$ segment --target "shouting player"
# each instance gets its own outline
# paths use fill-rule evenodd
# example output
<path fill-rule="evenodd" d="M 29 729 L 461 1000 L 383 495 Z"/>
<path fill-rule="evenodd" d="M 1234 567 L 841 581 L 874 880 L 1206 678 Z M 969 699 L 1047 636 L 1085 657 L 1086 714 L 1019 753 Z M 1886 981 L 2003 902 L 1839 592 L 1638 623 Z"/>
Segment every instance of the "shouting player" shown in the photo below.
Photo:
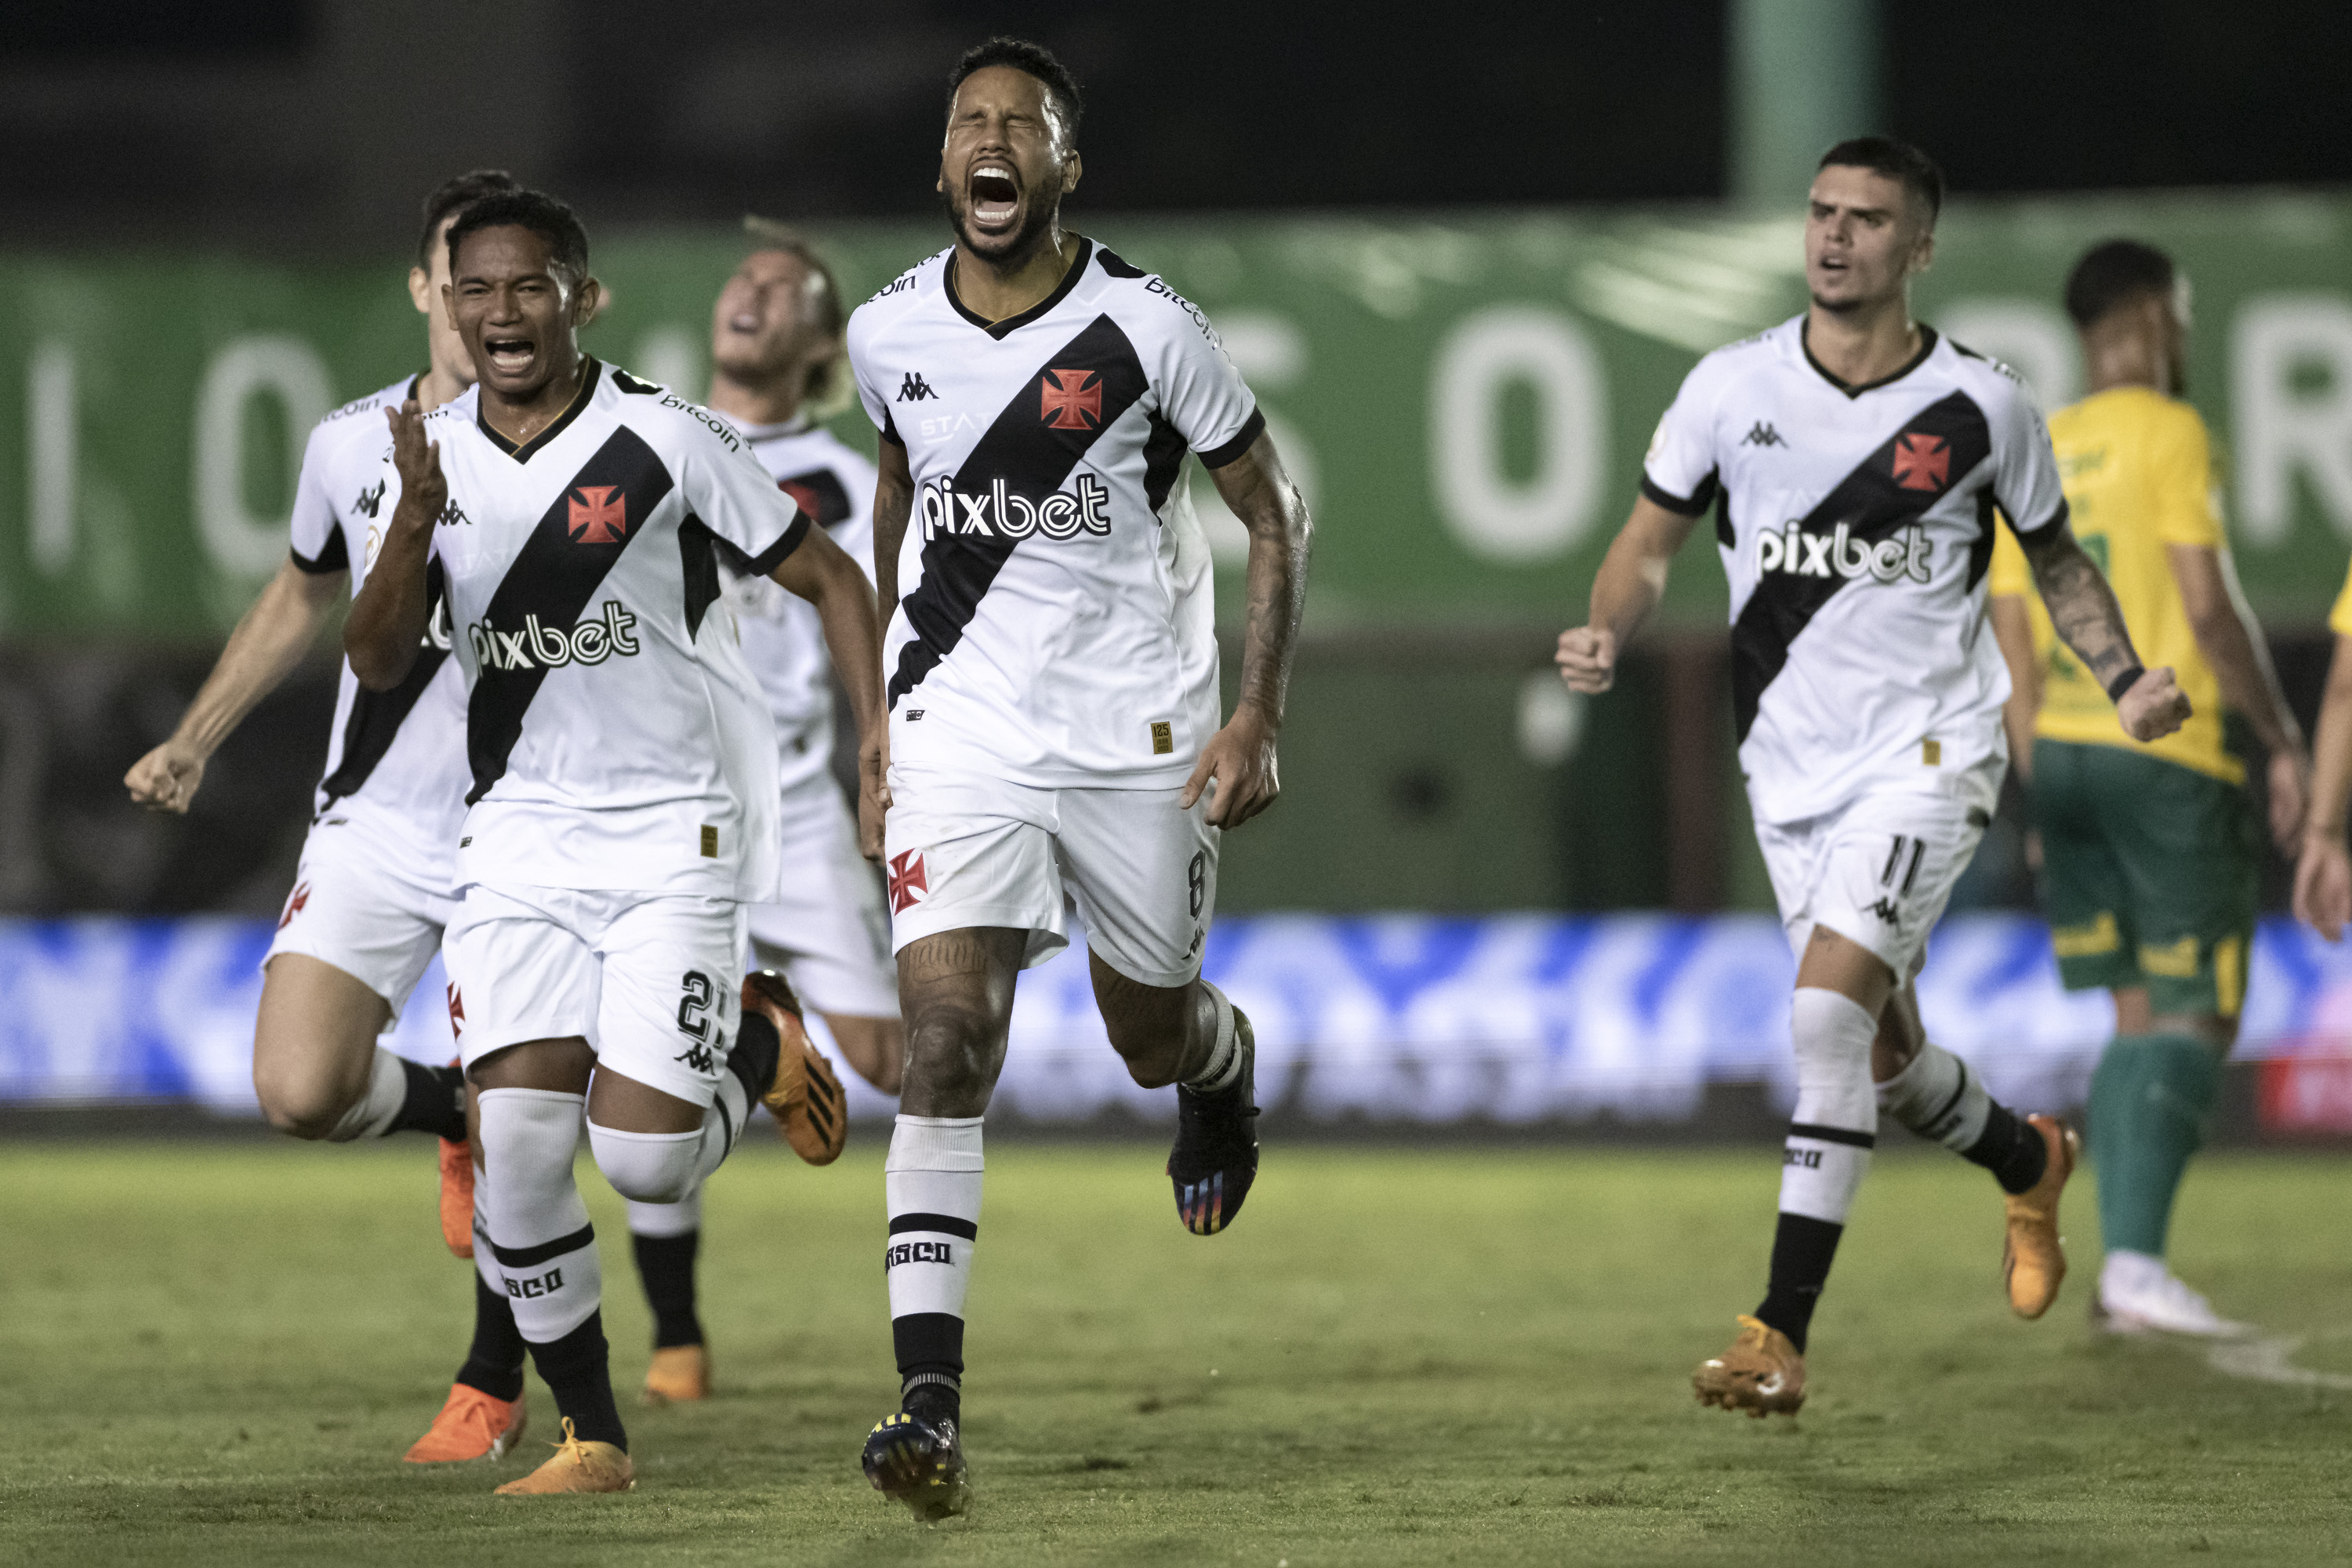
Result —
<path fill-rule="evenodd" d="M 868 837 L 878 837 L 881 745 L 875 608 L 860 569 L 803 517 L 717 416 L 583 354 L 576 335 L 599 303 L 583 230 L 568 207 L 540 192 L 514 192 L 473 203 L 450 227 L 448 308 L 478 374 L 474 390 L 426 416 L 412 403 L 390 414 L 399 497 L 344 633 L 354 673 L 373 690 L 394 689 L 409 676 L 427 632 L 435 567 L 442 576 L 467 697 L 468 809 L 457 844 L 461 900 L 444 942 L 461 1050 L 476 1090 L 488 1244 L 532 1356 L 564 1419 L 559 1453 L 505 1492 L 615 1492 L 635 1484 L 601 1328 L 599 1258 L 572 1170 L 583 1110 L 598 1167 L 625 1198 L 677 1203 L 724 1159 L 753 1101 L 765 1101 L 789 1132 L 805 1108 L 807 1054 L 788 988 L 764 973 L 735 984 L 746 942 L 744 905 L 767 897 L 776 879 L 774 736 L 719 598 L 721 559 L 737 561 L 814 601 L 858 715 L 868 784 Z"/>
<path fill-rule="evenodd" d="M 1200 1236 L 1232 1223 L 1257 1168 L 1251 1028 L 1199 969 L 1214 900 L 1219 835 L 1263 811 L 1276 795 L 1276 745 L 1303 593 L 1309 522 L 1248 391 L 1202 313 L 1164 282 L 1059 224 L 1061 203 L 1080 181 L 1078 87 L 1058 59 L 1035 44 L 995 37 L 965 54 L 951 74 L 940 178 L 955 240 L 861 306 L 849 325 L 850 359 L 866 410 L 882 433 L 874 547 L 885 615 L 890 767 L 887 870 L 908 1055 L 886 1178 L 889 1232 L 886 1258 L 902 1405 L 869 1436 L 863 1463 L 872 1483 L 928 1518 L 961 1510 L 966 1493 L 959 1432 L 964 1301 L 982 1205 L 983 1116 L 1003 1060 L 1016 973 L 1066 946 L 1065 898 L 1085 921 L 1095 994 L 1111 1042 L 1139 1085 L 1178 1085 L 1180 1129 L 1168 1165 L 1181 1222 Z M 1209 555 L 1181 477 L 1194 452 L 1251 536 L 1244 662 L 1235 712 L 1222 728 Z"/>
<path fill-rule="evenodd" d="M 1780 912 L 1799 963 L 1791 1016 L 1798 1097 L 1786 1148 L 1768 1293 L 1732 1346 L 1693 1375 L 1702 1403 L 1792 1415 L 1804 1399 L 1806 1332 L 1874 1141 L 1880 1110 L 1991 1171 L 2008 1196 L 2004 1270 L 2012 1310 L 2034 1319 L 2053 1300 L 2065 1267 L 2055 1226 L 2059 1195 L 2074 1161 L 2074 1136 L 2052 1117 L 2015 1118 L 1958 1058 L 1924 1038 L 1913 987 L 1929 933 L 1990 820 L 2007 759 L 2000 718 L 2007 675 L 1985 621 L 1984 581 L 1997 506 L 2014 524 L 2060 636 L 2115 702 L 2126 732 L 2145 741 L 2176 731 L 2189 712 L 2168 670 L 2141 668 L 2112 593 L 2066 526 L 2066 505 L 2042 420 L 2015 376 L 1911 320 L 1909 280 L 1930 263 L 1942 175 L 1916 149 L 1875 136 L 1841 143 L 1823 156 L 1811 191 L 1804 247 L 1810 308 L 1802 316 L 1706 356 L 1689 374 L 1651 443 L 1638 500 L 1595 580 L 1588 625 L 1562 634 L 1557 658 L 1571 689 L 1598 694 L 1611 686 L 1620 653 L 1659 600 L 1671 560 L 1711 503 L 1731 597 L 1733 691 L 1740 763 Z"/>
<path fill-rule="evenodd" d="M 2168 1269 L 2164 1252 L 2174 1195 L 2206 1129 L 2242 1003 L 2263 858 L 2262 832 L 2245 786 L 2246 766 L 2224 732 L 2223 709 L 2241 714 L 2267 752 L 2271 833 L 2291 853 L 2300 834 L 2308 769 L 2300 731 L 2235 584 L 2203 420 L 2184 402 L 2187 292 L 2168 257 L 2145 244 L 2117 239 L 2094 247 L 2076 263 L 2064 299 L 2080 331 L 2092 394 L 2049 419 L 2074 531 L 2108 576 L 2143 647 L 2172 668 L 2195 712 L 2179 731 L 2143 745 L 2118 731 L 2099 681 L 2063 648 L 2032 591 L 2022 552 L 2004 537 L 1991 566 L 1991 616 L 2012 677 L 2008 725 L 2013 762 L 2030 787 L 2042 852 L 2042 888 L 2062 977 L 2069 989 L 2110 988 L 2117 1024 L 2091 1083 L 2088 1131 L 2105 1257 L 2092 1304 L 2095 1321 L 2106 1329 L 2221 1335 L 2239 1331 Z"/>
<path fill-rule="evenodd" d="M 467 785 L 463 692 L 435 578 L 427 637 L 405 679 L 387 692 L 363 689 L 343 664 L 326 768 L 294 887 L 266 960 L 253 1061 L 257 1100 L 273 1124 L 299 1137 L 342 1141 L 412 1128 L 441 1135 L 444 1237 L 459 1256 L 472 1256 L 475 1216 L 461 1073 L 404 1061 L 378 1042 L 436 952 L 456 898 L 456 847 Z M 478 171 L 452 179 L 427 196 L 409 293 L 426 321 L 428 369 L 339 409 L 311 433 L 298 481 L 289 560 L 242 620 L 173 737 L 140 761 L 126 779 L 134 798 L 154 808 L 185 812 L 210 755 L 250 709 L 295 668 L 348 578 L 355 593 L 387 512 L 383 471 L 386 440 L 379 412 L 410 400 L 427 411 L 457 399 L 474 381 L 473 364 L 439 301 L 448 278 L 446 231 L 468 203 L 519 187 L 504 172 Z M 440 1414 L 405 1458 L 418 1463 L 499 1457 L 524 1429 L 524 1352 L 502 1284 L 488 1259 L 477 1257 L 476 1337 Z"/>
<path fill-rule="evenodd" d="M 835 682 L 820 625 L 811 606 L 764 577 L 728 572 L 728 600 L 737 615 L 744 657 L 765 694 L 780 743 L 782 860 L 790 869 L 774 901 L 749 911 L 752 947 L 761 963 L 781 970 L 801 1000 L 822 1015 L 845 1061 L 884 1094 L 897 1093 L 903 1047 L 886 911 L 875 870 L 860 853 L 856 823 L 833 776 Z M 870 562 L 874 467 L 815 423 L 845 374 L 845 310 L 833 273 L 804 243 L 763 219 L 746 222 L 769 243 L 744 258 L 714 304 L 710 407 L 734 423 L 754 456 L 807 516 L 863 566 Z M 655 1351 L 644 1388 L 649 1403 L 700 1399 L 709 1393 L 709 1362 L 698 1313 L 695 1267 L 700 1235 L 700 1189 L 677 1205 L 629 1205 L 633 1250 L 655 1321 Z"/>

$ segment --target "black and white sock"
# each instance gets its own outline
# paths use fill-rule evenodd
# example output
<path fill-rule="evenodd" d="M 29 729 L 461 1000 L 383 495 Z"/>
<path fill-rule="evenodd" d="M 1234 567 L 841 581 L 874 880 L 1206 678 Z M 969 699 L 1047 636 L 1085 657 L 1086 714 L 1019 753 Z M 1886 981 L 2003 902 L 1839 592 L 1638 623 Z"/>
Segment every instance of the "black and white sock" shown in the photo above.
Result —
<path fill-rule="evenodd" d="M 495 1290 L 477 1273 L 474 1333 L 468 1354 L 454 1381 L 500 1400 L 511 1402 L 520 1397 L 524 1388 L 527 1347 L 517 1326 L 511 1306 L 502 1289 Z"/>
<path fill-rule="evenodd" d="M 1865 1009 L 1839 992 L 1804 986 L 1795 992 L 1792 1006 L 1792 1038 L 1798 1081 L 1798 1100 L 1785 1145 L 1778 1221 L 1767 1296 L 1754 1315 L 1786 1334 L 1800 1352 L 1805 1348 L 1811 1317 L 1826 1280 L 1851 1204 L 1867 1171 L 1874 1144 L 1877 1110 L 1869 1062 L 1877 1022 Z"/>
<path fill-rule="evenodd" d="M 2023 1193 L 2040 1181 L 2047 1166 L 2047 1146 L 2038 1131 L 1990 1097 L 1980 1080 L 1959 1058 L 1928 1041 L 1899 1074 L 1876 1087 L 1880 1109 L 1919 1135 L 1940 1143 L 1991 1172 L 2006 1193 Z"/>
<path fill-rule="evenodd" d="M 781 1047 L 776 1032 L 764 1017 L 750 1014 L 745 1020 L 698 1131 L 673 1134 L 632 1132 L 588 1122 L 590 1143 L 600 1170 L 618 1193 L 634 1204 L 673 1205 L 699 1192 L 700 1185 L 726 1158 L 742 1131 L 751 1108 L 773 1083 Z"/>
<path fill-rule="evenodd" d="M 522 1395 L 527 1353 L 488 1237 L 486 1173 L 477 1166 L 474 1185 L 474 1261 L 476 1265 L 476 1305 L 474 1336 L 467 1358 L 454 1381 L 509 1402 Z"/>
<path fill-rule="evenodd" d="M 380 1046 L 373 1048 L 368 1082 L 361 1096 L 344 1113 L 327 1135 L 330 1142 L 345 1142 L 404 1131 L 429 1131 L 456 1142 L 466 1140 L 465 1082 L 461 1068 L 434 1067 L 410 1061 Z"/>
<path fill-rule="evenodd" d="M 626 1205 L 635 1258 L 644 1291 L 654 1316 L 654 1346 L 657 1349 L 702 1344 L 704 1340 L 697 1311 L 696 1268 L 701 1219 L 701 1188 L 698 1183 L 688 1197 L 676 1204 L 657 1205 L 629 1201 Z"/>
<path fill-rule="evenodd" d="M 1203 979 L 1196 982 L 1214 1009 L 1215 1031 L 1208 1058 L 1198 1073 L 1185 1080 L 1185 1086 L 1198 1093 L 1214 1093 L 1230 1088 L 1238 1079 L 1242 1067 L 1233 1005 L 1220 989 Z"/>
<path fill-rule="evenodd" d="M 577 1437 L 627 1446 L 611 1389 L 606 1347 L 601 1325 L 601 1266 L 592 1226 L 572 1176 L 584 1102 L 583 1095 L 540 1089 L 492 1089 L 478 1094 L 490 1243 L 520 1332 L 564 1416 L 572 1417 Z"/>
<path fill-rule="evenodd" d="M 962 1372 L 963 1310 L 981 1209 L 983 1173 L 982 1119 L 927 1118 L 898 1115 L 885 1169 L 889 1236 L 885 1258 L 896 1354 L 903 1399 L 923 1388 L 927 1405 L 948 1396 L 950 1415 L 957 1413 Z"/>

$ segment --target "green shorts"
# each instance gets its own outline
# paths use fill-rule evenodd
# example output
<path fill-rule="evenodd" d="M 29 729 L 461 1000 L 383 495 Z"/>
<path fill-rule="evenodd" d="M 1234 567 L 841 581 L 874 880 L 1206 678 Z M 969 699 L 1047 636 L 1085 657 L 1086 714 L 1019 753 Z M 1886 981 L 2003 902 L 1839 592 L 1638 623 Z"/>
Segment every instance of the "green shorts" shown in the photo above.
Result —
<path fill-rule="evenodd" d="M 2146 987 L 2154 1014 L 2237 1016 L 2242 1003 L 2264 842 L 2246 790 L 2195 770 L 2116 747 L 2041 740 L 2035 742 L 2032 800 L 2042 847 L 2042 893 L 2063 984 L 2069 989 Z"/>

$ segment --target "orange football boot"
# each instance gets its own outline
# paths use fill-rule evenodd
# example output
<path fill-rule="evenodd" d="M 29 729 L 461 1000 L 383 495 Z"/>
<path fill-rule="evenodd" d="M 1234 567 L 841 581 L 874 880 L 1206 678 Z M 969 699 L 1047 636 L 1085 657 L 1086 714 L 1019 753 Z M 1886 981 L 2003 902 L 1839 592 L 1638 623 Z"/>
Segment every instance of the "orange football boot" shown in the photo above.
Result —
<path fill-rule="evenodd" d="M 2005 1196 L 2006 1229 L 2002 1270 L 2010 1303 L 2017 1316 L 2031 1321 L 2042 1317 L 2057 1298 L 2067 1267 L 2057 1221 L 2061 1194 L 2079 1159 L 2080 1135 L 2055 1118 L 2036 1113 L 2025 1119 L 2043 1140 L 2049 1155 L 2043 1177 L 2027 1192 Z"/>
<path fill-rule="evenodd" d="M 642 1397 L 645 1405 L 655 1405 L 701 1401 L 710 1396 L 711 1387 L 709 1361 L 706 1346 L 696 1344 L 656 1349 L 645 1380 Z"/>
<path fill-rule="evenodd" d="M 762 1099 L 783 1137 L 804 1161 L 819 1166 L 832 1163 L 841 1152 L 846 1138 L 845 1097 L 835 1070 L 812 1043 L 803 1024 L 801 1004 L 783 976 L 770 969 L 746 973 L 741 991 L 741 1008 L 766 1016 L 777 1030 L 782 1047 L 774 1083 Z"/>
<path fill-rule="evenodd" d="M 635 1489 L 634 1468 L 628 1455 L 614 1444 L 577 1439 L 572 1418 L 563 1417 L 563 1442 L 551 1446 L 558 1451 L 530 1474 L 496 1488 L 496 1495 L 542 1495 L 570 1493 L 621 1492 Z"/>
<path fill-rule="evenodd" d="M 440 1139 L 439 1143 L 439 1220 L 445 1245 L 455 1257 L 470 1260 L 474 1255 L 474 1192 L 475 1172 L 469 1142 Z"/>
<path fill-rule="evenodd" d="M 1803 1358 L 1785 1334 L 1751 1316 L 1742 1314 L 1736 1319 L 1743 1331 L 1724 1352 L 1703 1363 L 1693 1373 L 1692 1384 L 1700 1405 L 1746 1411 L 1759 1420 L 1775 1412 L 1794 1416 L 1805 1399 L 1805 1369 Z"/>
<path fill-rule="evenodd" d="M 424 1464 L 496 1459 L 508 1453 L 528 1427 L 525 1398 L 520 1394 L 512 1402 L 499 1400 L 468 1385 L 454 1384 L 446 1403 L 427 1431 L 404 1456 L 404 1462 Z"/>

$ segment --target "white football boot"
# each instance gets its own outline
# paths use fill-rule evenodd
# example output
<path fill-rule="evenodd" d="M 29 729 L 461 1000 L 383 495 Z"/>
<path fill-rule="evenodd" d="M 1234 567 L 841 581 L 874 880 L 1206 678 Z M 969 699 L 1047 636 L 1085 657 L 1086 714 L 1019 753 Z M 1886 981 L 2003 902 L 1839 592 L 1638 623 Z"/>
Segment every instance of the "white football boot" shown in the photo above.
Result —
<path fill-rule="evenodd" d="M 2239 1338 L 2252 1331 L 2251 1325 L 2221 1318 L 2207 1300 L 2169 1272 L 2162 1259 L 2147 1254 L 2118 1250 L 2106 1255 L 2093 1306 L 2093 1324 L 2105 1331 L 2122 1333 L 2162 1332 L 2217 1339 Z"/>

